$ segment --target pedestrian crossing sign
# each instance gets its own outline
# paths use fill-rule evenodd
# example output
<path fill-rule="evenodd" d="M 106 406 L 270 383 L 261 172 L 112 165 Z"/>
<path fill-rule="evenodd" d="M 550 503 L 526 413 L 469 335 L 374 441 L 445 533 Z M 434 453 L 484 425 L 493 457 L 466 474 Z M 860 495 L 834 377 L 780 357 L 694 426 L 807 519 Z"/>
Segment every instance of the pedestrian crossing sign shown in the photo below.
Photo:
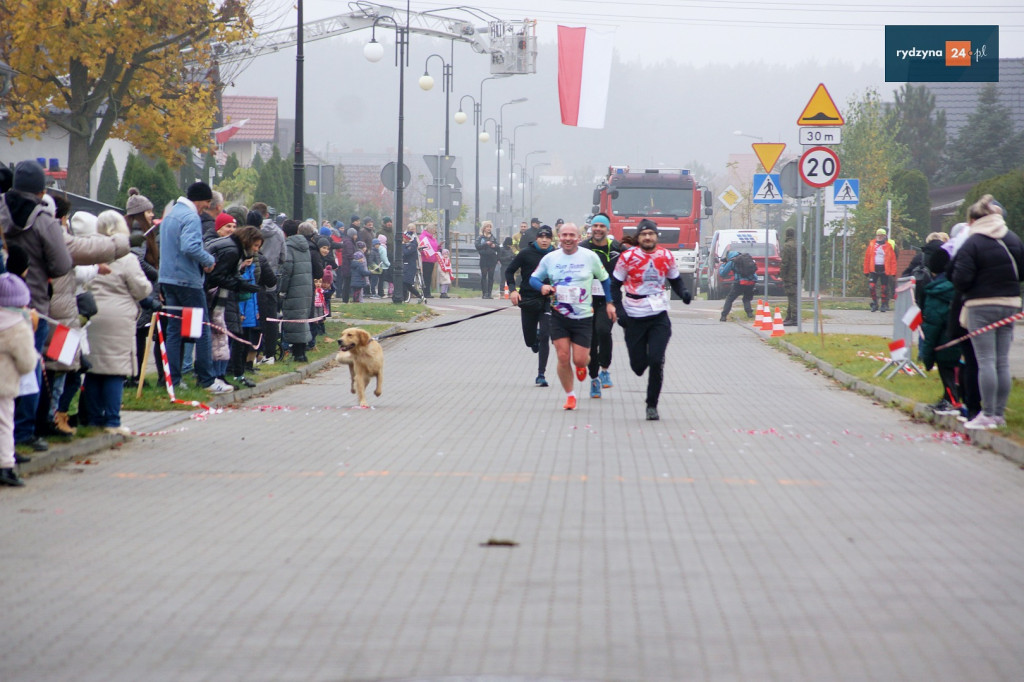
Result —
<path fill-rule="evenodd" d="M 754 194 L 753 199 L 753 204 L 781 204 L 783 201 L 783 196 L 779 174 L 755 173 L 753 179 Z"/>
<path fill-rule="evenodd" d="M 836 205 L 859 205 L 859 179 L 847 178 L 838 178 L 833 185 L 833 203 Z"/>

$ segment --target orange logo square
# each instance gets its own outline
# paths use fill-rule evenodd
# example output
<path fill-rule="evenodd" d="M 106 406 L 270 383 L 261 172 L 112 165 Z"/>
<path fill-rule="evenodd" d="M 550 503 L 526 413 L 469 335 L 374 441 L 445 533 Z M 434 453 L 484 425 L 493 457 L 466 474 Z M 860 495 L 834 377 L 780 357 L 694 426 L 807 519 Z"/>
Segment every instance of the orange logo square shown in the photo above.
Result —
<path fill-rule="evenodd" d="M 972 53 L 970 41 L 946 41 L 945 46 L 945 66 L 970 66 Z"/>

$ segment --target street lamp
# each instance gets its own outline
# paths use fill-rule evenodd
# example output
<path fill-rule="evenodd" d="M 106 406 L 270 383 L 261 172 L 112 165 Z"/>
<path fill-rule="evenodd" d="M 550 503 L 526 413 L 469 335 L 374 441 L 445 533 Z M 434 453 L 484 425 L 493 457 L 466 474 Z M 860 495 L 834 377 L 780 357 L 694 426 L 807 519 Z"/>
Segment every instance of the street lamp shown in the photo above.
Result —
<path fill-rule="evenodd" d="M 502 140 L 503 116 L 503 111 L 506 106 L 526 102 L 526 96 L 508 101 L 499 107 L 499 117 L 496 136 L 499 151 L 500 152 Z M 501 223 L 501 157 L 499 152 L 497 162 L 497 185 L 496 208 L 496 217 L 499 223 L 499 231 Z"/>
<path fill-rule="evenodd" d="M 515 149 L 516 135 L 519 128 L 526 127 L 533 127 L 538 124 L 535 122 L 529 122 L 514 126 L 512 137 L 510 141 L 509 151 L 510 165 L 510 174 L 511 172 L 511 165 L 515 163 Z M 514 203 L 514 188 L 510 179 L 510 210 Z"/>
<path fill-rule="evenodd" d="M 763 138 L 759 136 L 744 133 L 742 130 L 735 130 L 733 134 L 736 136 L 741 136 L 750 138 L 758 140 L 759 142 L 763 142 Z"/>
<path fill-rule="evenodd" d="M 529 152 L 524 156 L 523 169 L 524 178 L 522 197 L 522 204 L 524 212 L 526 207 L 525 199 L 526 191 L 526 178 L 528 175 L 528 170 L 529 156 L 536 154 L 542 154 L 546 153 L 546 150 L 534 150 Z"/>
<path fill-rule="evenodd" d="M 475 189 L 474 212 L 474 237 L 479 233 L 480 223 L 479 215 L 480 201 L 480 182 L 479 178 L 480 142 L 487 143 L 491 137 L 485 131 L 481 132 L 482 120 L 483 86 L 486 81 L 507 77 L 511 74 L 500 74 L 487 77 L 481 80 L 479 97 L 475 98 L 471 95 L 465 95 L 460 100 L 459 110 L 454 116 L 456 123 L 461 124 L 468 120 L 468 116 L 462 109 L 462 103 L 467 97 L 473 102 L 474 122 L 476 135 L 475 148 Z"/>
<path fill-rule="evenodd" d="M 400 304 L 404 302 L 404 288 L 402 282 L 402 273 L 403 269 L 401 236 L 404 228 L 403 192 L 404 188 L 404 72 L 408 62 L 410 1 L 407 0 L 405 26 L 400 25 L 392 16 L 382 15 L 374 19 L 372 26 L 371 41 L 364 46 L 364 57 L 372 62 L 378 62 L 383 56 L 384 50 L 382 45 L 375 40 L 375 32 L 378 22 L 389 21 L 394 25 L 396 36 L 396 65 L 399 69 L 398 142 L 395 190 L 396 207 L 392 239 L 394 244 L 394 255 L 392 263 L 394 286 L 393 303 Z"/>
<path fill-rule="evenodd" d="M 534 213 L 533 207 L 534 199 L 534 183 L 537 169 L 546 166 L 550 166 L 551 162 L 543 162 L 535 164 L 532 175 L 530 173 L 530 211 L 531 217 Z"/>
<path fill-rule="evenodd" d="M 450 150 L 450 129 L 449 122 L 450 96 L 453 85 L 453 61 L 454 41 L 452 41 L 452 56 L 447 64 L 442 57 L 435 53 L 428 56 L 425 61 L 425 73 L 419 80 L 419 86 L 425 91 L 429 91 L 434 86 L 434 79 L 430 75 L 428 69 L 430 58 L 437 58 L 441 60 L 442 66 L 442 74 L 443 91 L 445 95 L 445 111 L 444 115 L 445 127 L 444 156 L 449 156 Z M 444 241 L 447 247 L 450 243 L 450 213 L 445 206 L 444 211 Z M 439 177 L 435 180 L 439 185 L 447 184 L 446 179 Z M 438 202 L 439 218 L 442 207 Z"/>

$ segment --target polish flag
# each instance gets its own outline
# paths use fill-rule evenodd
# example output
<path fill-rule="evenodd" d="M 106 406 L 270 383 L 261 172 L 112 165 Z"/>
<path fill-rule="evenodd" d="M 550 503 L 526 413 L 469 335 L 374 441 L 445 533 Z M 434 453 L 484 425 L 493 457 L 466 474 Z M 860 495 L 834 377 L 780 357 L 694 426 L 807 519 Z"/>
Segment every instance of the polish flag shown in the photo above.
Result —
<path fill-rule="evenodd" d="M 51 338 L 50 343 L 45 353 L 45 357 L 64 365 L 69 365 L 73 362 L 81 341 L 81 332 L 62 325 L 57 325 Z"/>
<path fill-rule="evenodd" d="M 890 358 L 894 361 L 899 361 L 907 359 L 909 356 L 909 352 L 906 346 L 905 340 L 901 339 L 897 339 L 890 343 L 889 342 Z"/>
<path fill-rule="evenodd" d="M 902 317 L 903 322 L 913 331 L 917 331 L 920 327 L 922 323 L 922 311 L 916 305 L 912 305 Z"/>
<path fill-rule="evenodd" d="M 184 308 L 182 311 L 182 324 L 181 333 L 183 337 L 194 338 L 200 338 L 202 334 L 203 312 L 203 308 Z"/>
<path fill-rule="evenodd" d="M 611 69 L 614 33 L 608 30 L 604 32 L 585 27 L 569 27 L 559 25 L 558 30 L 558 86 L 562 123 L 566 125 L 599 129 L 604 127 Z"/>
<path fill-rule="evenodd" d="M 235 124 L 230 124 L 213 131 L 216 143 L 219 144 L 224 144 L 229 140 L 247 123 L 249 119 L 245 119 Z"/>

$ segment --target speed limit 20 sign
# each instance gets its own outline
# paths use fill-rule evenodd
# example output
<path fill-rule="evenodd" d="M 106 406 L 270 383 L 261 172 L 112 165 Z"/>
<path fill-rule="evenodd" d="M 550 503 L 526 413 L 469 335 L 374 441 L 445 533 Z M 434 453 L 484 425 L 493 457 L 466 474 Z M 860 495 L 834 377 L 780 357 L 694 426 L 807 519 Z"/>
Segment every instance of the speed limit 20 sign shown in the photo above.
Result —
<path fill-rule="evenodd" d="M 799 169 L 800 175 L 804 182 L 812 187 L 821 188 L 831 185 L 839 175 L 840 163 L 838 156 L 830 147 L 816 146 L 807 150 L 801 157 L 799 163 Z"/>

